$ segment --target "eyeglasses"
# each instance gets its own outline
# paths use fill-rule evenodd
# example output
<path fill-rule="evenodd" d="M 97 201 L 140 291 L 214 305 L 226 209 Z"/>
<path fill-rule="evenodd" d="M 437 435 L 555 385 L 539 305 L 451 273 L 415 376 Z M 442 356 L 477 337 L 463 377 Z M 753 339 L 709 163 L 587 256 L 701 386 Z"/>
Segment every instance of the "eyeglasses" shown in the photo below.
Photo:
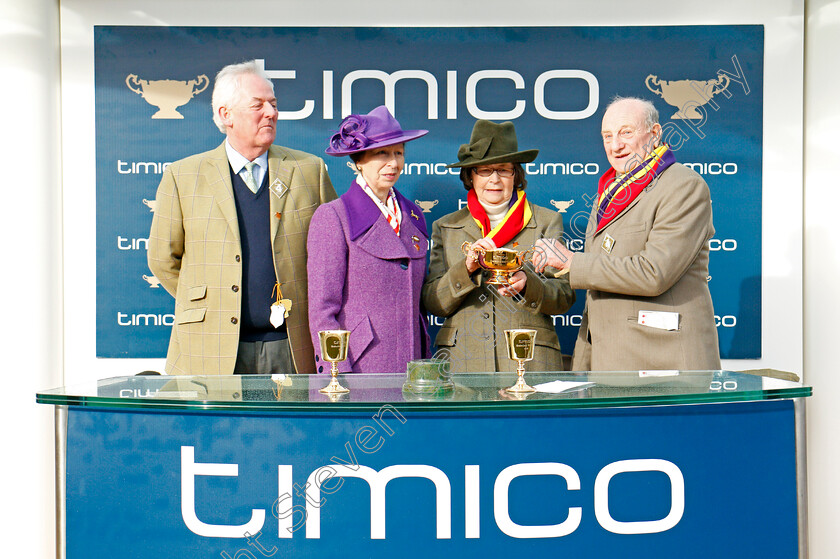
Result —
<path fill-rule="evenodd" d="M 509 178 L 513 177 L 515 173 L 515 169 L 503 168 L 499 169 L 495 168 L 481 167 L 483 168 L 473 168 L 472 172 L 482 177 L 486 178 L 491 176 L 494 172 L 501 178 Z"/>

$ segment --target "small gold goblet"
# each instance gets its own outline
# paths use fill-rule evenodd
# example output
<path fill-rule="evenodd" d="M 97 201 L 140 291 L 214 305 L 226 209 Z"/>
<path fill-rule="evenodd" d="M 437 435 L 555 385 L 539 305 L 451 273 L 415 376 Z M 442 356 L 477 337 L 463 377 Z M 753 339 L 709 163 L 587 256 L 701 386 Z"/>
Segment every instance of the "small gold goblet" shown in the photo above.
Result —
<path fill-rule="evenodd" d="M 517 361 L 517 382 L 512 386 L 506 389 L 506 392 L 513 394 L 527 394 L 535 392 L 537 390 L 524 382 L 525 362 L 533 359 L 536 335 L 536 330 L 526 329 L 504 330 L 507 344 L 509 358 L 513 360 Z"/>
<path fill-rule="evenodd" d="M 319 339 L 322 359 L 331 363 L 331 381 L 327 386 L 319 390 L 320 393 L 331 395 L 348 393 L 349 389 L 341 385 L 337 380 L 338 368 L 337 363 L 343 361 L 347 358 L 347 354 L 350 332 L 346 330 L 327 330 L 325 331 L 319 331 Z"/>

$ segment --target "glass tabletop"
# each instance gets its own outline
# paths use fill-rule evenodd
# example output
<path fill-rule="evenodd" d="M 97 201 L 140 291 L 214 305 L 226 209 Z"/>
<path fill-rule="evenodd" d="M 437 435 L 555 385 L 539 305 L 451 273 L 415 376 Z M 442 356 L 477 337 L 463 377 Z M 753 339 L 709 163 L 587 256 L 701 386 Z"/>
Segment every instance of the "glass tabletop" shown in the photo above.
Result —
<path fill-rule="evenodd" d="M 387 404 L 420 411 L 471 411 L 506 409 L 547 409 L 644 406 L 749 401 L 809 397 L 812 393 L 811 387 L 802 385 L 796 374 L 767 369 L 749 371 L 532 372 L 525 373 L 525 381 L 537 391 L 526 394 L 512 394 L 505 390 L 516 382 L 516 373 L 462 373 L 425 378 L 407 378 L 407 374 L 339 374 L 338 379 L 350 392 L 332 395 L 319 392 L 329 383 L 329 375 L 144 376 L 114 377 L 84 384 L 41 391 L 36 394 L 36 402 L 46 404 L 95 407 L 241 411 L 376 410 Z"/>

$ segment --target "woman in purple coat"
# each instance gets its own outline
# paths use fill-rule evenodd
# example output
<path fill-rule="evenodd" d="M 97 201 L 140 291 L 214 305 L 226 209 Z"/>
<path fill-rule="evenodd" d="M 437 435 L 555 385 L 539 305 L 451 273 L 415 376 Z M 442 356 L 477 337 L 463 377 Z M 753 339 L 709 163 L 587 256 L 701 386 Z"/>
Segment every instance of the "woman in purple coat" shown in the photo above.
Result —
<path fill-rule="evenodd" d="M 309 321 L 318 372 L 327 372 L 330 366 L 321 359 L 318 330 L 342 329 L 350 331 L 348 359 L 338 365 L 342 372 L 371 373 L 392 373 L 405 371 L 407 361 L 428 357 L 430 349 L 426 320 L 420 309 L 420 295 L 425 276 L 428 235 L 422 210 L 399 193 L 394 186 L 404 167 L 404 144 L 426 134 L 428 130 L 403 130 L 385 106 L 379 106 L 366 115 L 350 115 L 343 120 L 338 131 L 331 139 L 326 153 L 335 156 L 350 155 L 352 168 L 357 174 L 348 191 L 338 199 L 320 206 L 315 212 L 310 223 L 307 245 Z"/>

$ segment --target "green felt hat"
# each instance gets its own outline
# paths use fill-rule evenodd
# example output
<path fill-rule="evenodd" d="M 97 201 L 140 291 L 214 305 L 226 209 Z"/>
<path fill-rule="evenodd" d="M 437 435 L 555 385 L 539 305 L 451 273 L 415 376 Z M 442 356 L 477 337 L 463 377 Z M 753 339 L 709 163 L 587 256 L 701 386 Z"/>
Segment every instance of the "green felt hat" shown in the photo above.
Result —
<path fill-rule="evenodd" d="M 530 163 L 537 157 L 539 150 L 535 149 L 519 151 L 515 128 L 512 122 L 495 123 L 487 120 L 478 120 L 474 125 L 469 143 L 461 145 L 458 152 L 458 162 L 446 166 L 451 168 L 466 167 L 502 163 Z"/>

